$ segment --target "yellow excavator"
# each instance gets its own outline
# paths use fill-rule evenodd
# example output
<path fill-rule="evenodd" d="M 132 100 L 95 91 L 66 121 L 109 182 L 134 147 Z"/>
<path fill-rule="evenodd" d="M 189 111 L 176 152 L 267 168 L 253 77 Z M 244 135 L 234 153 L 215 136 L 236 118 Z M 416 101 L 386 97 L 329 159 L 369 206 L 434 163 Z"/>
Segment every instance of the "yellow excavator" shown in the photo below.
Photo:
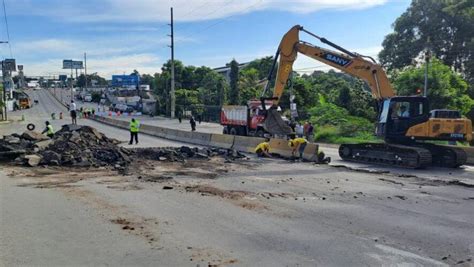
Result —
<path fill-rule="evenodd" d="M 339 146 L 339 154 L 342 159 L 351 161 L 381 164 L 411 168 L 423 168 L 433 165 L 448 167 L 457 167 L 465 163 L 467 157 L 465 151 L 456 147 L 432 144 L 424 141 L 429 140 L 460 141 L 472 141 L 472 121 L 461 117 L 460 112 L 449 110 L 438 110 L 430 111 L 428 99 L 422 96 L 396 96 L 394 91 L 384 70 L 373 58 L 349 51 L 333 43 L 306 30 L 302 26 L 296 25 L 287 32 L 282 39 L 274 59 L 273 65 L 267 79 L 269 81 L 273 74 L 277 62 L 279 63 L 272 98 L 264 97 L 270 86 L 268 81 L 260 100 L 273 100 L 273 106 L 267 110 L 264 125 L 265 130 L 272 134 L 287 135 L 291 133 L 291 128 L 283 121 L 277 108 L 298 53 L 305 55 L 365 81 L 371 89 L 372 96 L 378 100 L 378 118 L 375 131 L 376 135 L 385 139 L 384 143 L 343 144 Z M 299 39 L 299 32 L 304 32 L 339 51 L 333 51 L 310 44 Z"/>

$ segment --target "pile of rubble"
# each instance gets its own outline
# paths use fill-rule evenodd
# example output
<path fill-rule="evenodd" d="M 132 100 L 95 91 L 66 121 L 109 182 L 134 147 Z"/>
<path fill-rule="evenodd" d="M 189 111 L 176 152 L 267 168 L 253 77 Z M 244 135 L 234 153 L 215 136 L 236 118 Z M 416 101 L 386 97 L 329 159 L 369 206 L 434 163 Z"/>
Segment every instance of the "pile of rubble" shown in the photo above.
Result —
<path fill-rule="evenodd" d="M 21 135 L 15 134 L 4 137 L 0 142 L 0 157 L 7 158 L 11 158 L 17 156 L 15 161 L 31 166 L 43 165 L 74 166 L 85 167 L 112 166 L 116 168 L 122 168 L 127 166 L 131 161 L 129 156 L 131 152 L 124 148 L 118 146 L 119 141 L 107 137 L 93 128 L 88 126 L 64 125 L 61 130 L 55 133 L 52 139 L 33 131 L 27 131 Z"/>
<path fill-rule="evenodd" d="M 178 147 L 150 148 L 139 148 L 129 149 L 118 146 L 119 141 L 107 137 L 94 128 L 88 126 L 64 125 L 60 131 L 56 132 L 51 139 L 39 133 L 32 131 L 26 131 L 22 135 L 14 134 L 6 136 L 0 140 L 0 159 L 14 160 L 18 163 L 30 166 L 46 165 L 51 166 L 99 167 L 102 166 L 110 166 L 120 170 L 125 168 L 131 163 L 133 159 L 142 159 L 162 161 L 184 161 L 191 158 L 198 159 L 207 159 L 217 156 L 223 157 L 229 162 L 246 156 L 236 150 L 215 148 L 191 148 L 186 146 Z"/>

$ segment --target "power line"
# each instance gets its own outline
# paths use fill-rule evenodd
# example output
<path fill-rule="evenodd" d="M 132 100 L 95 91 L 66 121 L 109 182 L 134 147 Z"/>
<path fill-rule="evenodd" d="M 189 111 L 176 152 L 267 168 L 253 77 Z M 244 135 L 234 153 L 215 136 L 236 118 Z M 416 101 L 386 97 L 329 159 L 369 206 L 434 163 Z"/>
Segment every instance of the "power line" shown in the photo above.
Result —
<path fill-rule="evenodd" d="M 262 2 L 264 0 L 261 0 L 256 3 L 248 7 L 238 11 L 233 15 L 225 18 L 223 18 L 215 22 L 200 30 L 193 33 L 194 34 L 200 33 L 209 29 L 228 20 L 233 17 L 238 15 L 256 6 Z M 184 38 L 192 36 L 192 34 L 188 34 L 190 35 L 186 35 L 183 37 L 181 38 Z"/>
<path fill-rule="evenodd" d="M 10 53 L 10 57 L 13 58 L 13 56 L 10 42 L 9 29 L 7 17 L 6 11 L 5 0 L 2 0 L 3 4 L 5 24 L 6 26 L 7 40 L 9 48 Z"/>
<path fill-rule="evenodd" d="M 219 7 L 215 9 L 208 13 L 203 15 L 201 19 L 202 20 L 206 20 L 206 17 L 213 14 L 231 4 L 234 0 L 230 0 L 223 5 L 221 6 L 217 6 Z M 185 16 L 200 8 L 204 6 L 211 1 L 207 1 L 209 2 L 204 2 L 206 3 L 202 5 L 197 8 L 194 9 L 190 12 L 189 12 L 182 16 Z M 176 27 L 177 30 L 182 30 L 190 27 L 191 26 L 189 23 L 188 25 L 180 27 Z"/>

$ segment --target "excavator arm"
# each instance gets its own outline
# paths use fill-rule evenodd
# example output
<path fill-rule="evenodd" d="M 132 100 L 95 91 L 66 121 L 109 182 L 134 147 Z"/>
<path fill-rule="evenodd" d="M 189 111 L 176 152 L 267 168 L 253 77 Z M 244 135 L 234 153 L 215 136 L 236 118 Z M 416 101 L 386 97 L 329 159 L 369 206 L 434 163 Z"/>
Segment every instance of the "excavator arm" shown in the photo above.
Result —
<path fill-rule="evenodd" d="M 277 52 L 274 64 L 279 56 L 279 64 L 272 98 L 274 107 L 277 107 L 282 95 L 298 53 L 302 54 L 366 81 L 370 88 L 373 97 L 380 100 L 394 96 L 394 92 L 384 71 L 372 58 L 370 62 L 363 56 L 349 51 L 339 46 L 304 29 L 300 26 L 296 25 L 287 32 L 282 39 Z M 276 134 L 289 134 L 290 128 L 284 124 L 274 108 L 267 111 L 267 117 L 265 121 L 264 126 L 268 132 Z M 303 31 L 316 38 L 322 42 L 340 51 L 336 52 L 304 42 L 299 39 L 299 31 Z M 273 75 L 275 63 L 268 77 Z M 268 90 L 268 83 L 262 95 L 263 96 Z"/>

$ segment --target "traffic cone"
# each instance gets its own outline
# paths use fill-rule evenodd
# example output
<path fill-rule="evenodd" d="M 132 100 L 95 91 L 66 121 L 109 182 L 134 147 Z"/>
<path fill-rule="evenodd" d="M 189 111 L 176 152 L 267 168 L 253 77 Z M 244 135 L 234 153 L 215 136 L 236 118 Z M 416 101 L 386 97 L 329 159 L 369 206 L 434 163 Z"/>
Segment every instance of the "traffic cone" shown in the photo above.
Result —
<path fill-rule="evenodd" d="M 21 121 L 25 121 L 25 116 L 26 115 L 22 114 Z"/>

